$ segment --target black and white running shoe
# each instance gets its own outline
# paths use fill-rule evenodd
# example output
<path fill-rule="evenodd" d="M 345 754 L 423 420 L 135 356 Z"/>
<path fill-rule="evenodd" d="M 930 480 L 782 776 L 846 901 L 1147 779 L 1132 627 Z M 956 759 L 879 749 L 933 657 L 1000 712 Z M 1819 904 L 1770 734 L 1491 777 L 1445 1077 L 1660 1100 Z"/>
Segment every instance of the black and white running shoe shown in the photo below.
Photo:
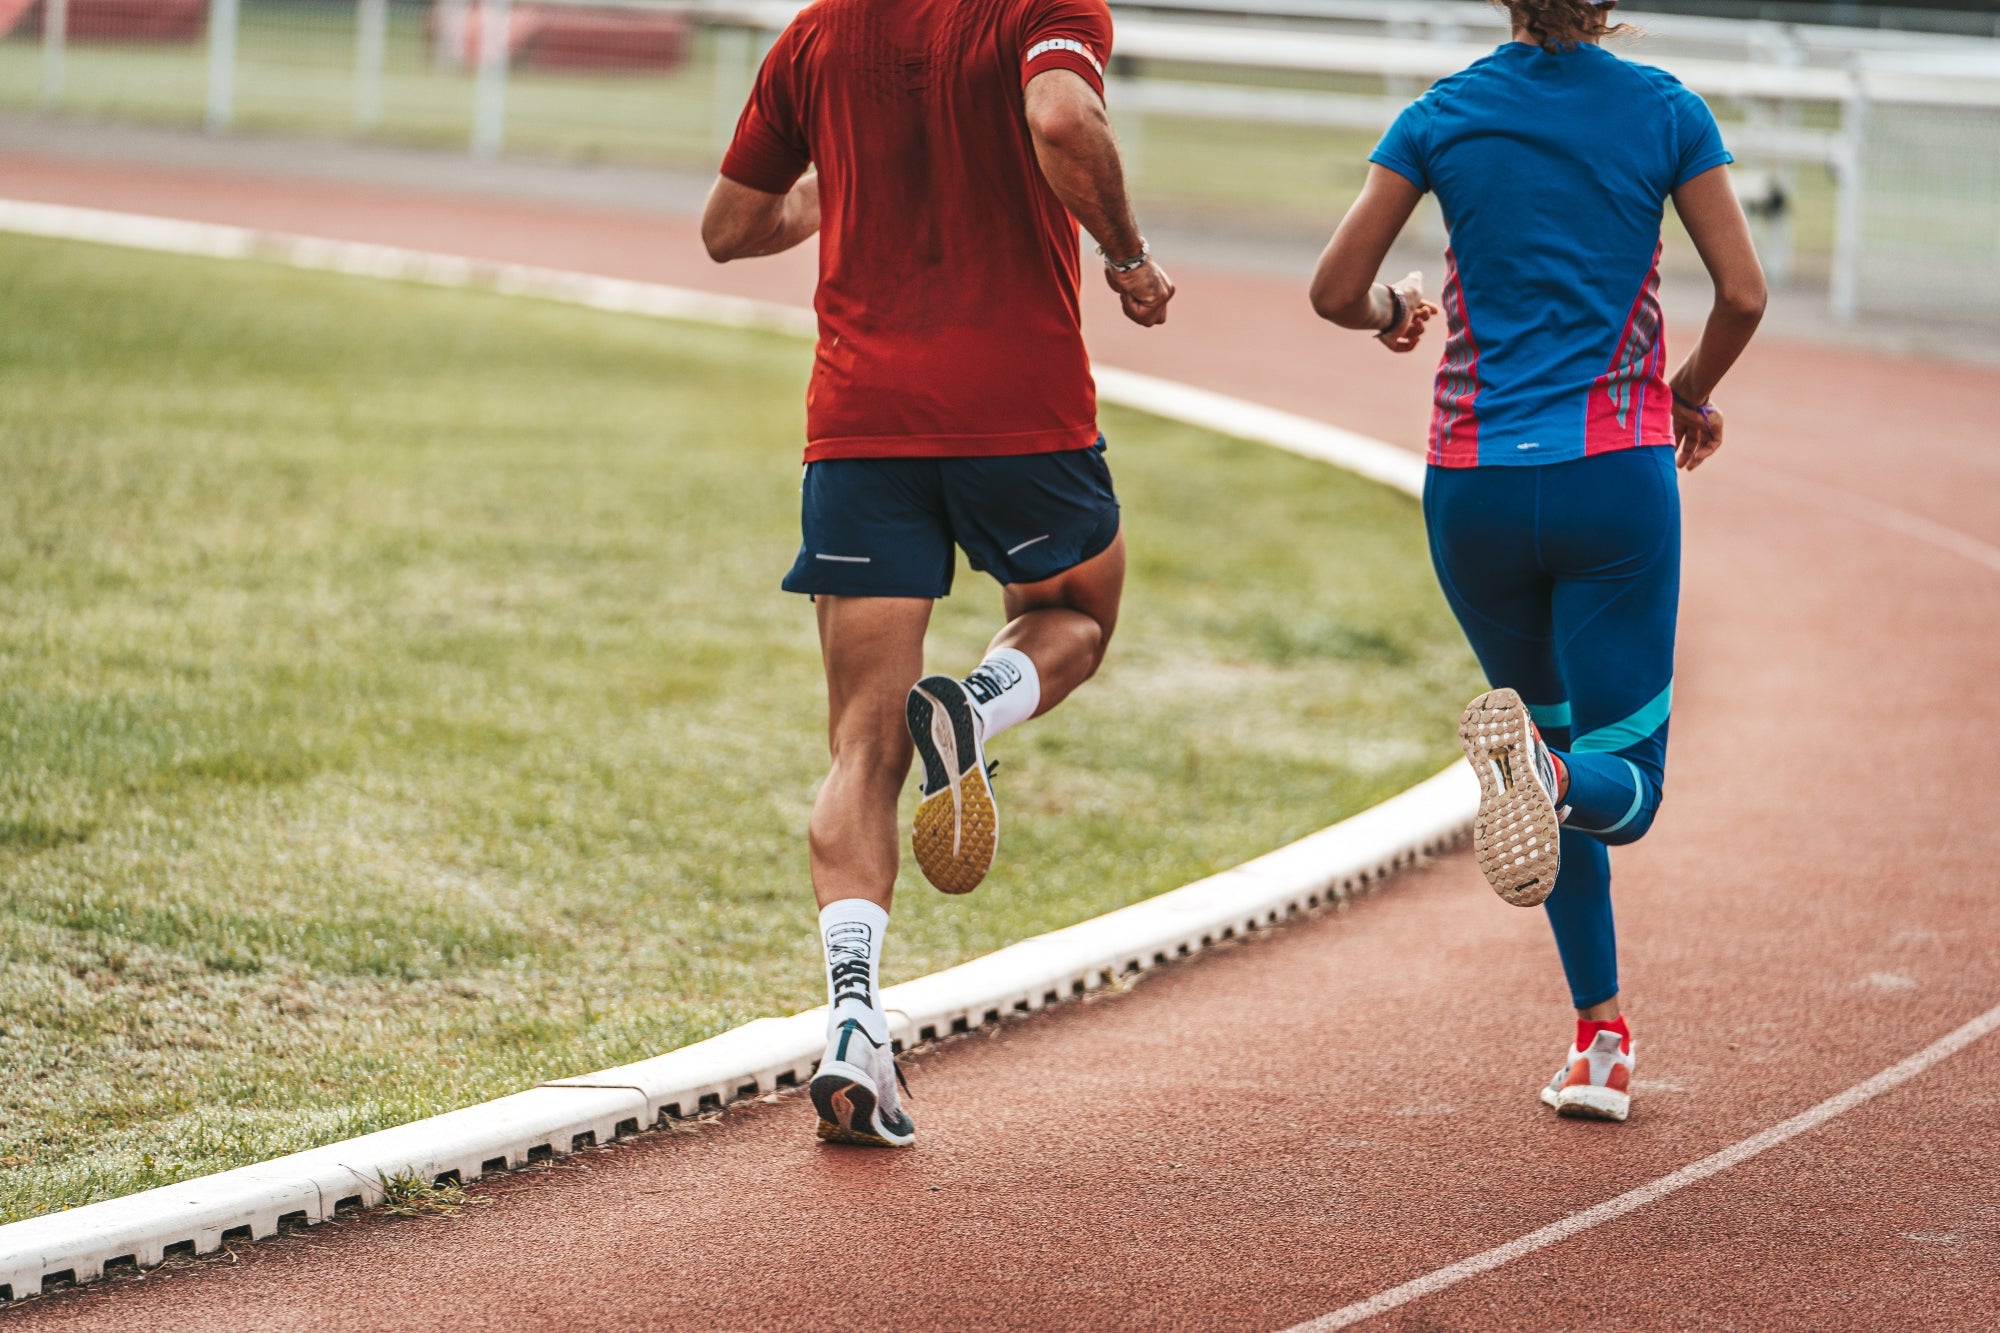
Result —
<path fill-rule="evenodd" d="M 997 848 L 997 811 L 980 736 L 981 727 L 970 696 L 962 682 L 948 676 L 936 675 L 922 679 L 908 694 L 905 720 L 923 766 L 922 798 L 914 819 L 912 846 L 915 857 L 928 882 L 943 892 L 958 894 L 972 892 L 990 871 Z"/>
<path fill-rule="evenodd" d="M 901 1081 L 890 1044 L 876 1044 L 858 1019 L 848 1018 L 837 1023 L 810 1087 L 810 1096 L 819 1115 L 818 1136 L 822 1141 L 884 1147 L 901 1147 L 913 1144 L 916 1126 L 901 1106 L 898 1086 Z"/>

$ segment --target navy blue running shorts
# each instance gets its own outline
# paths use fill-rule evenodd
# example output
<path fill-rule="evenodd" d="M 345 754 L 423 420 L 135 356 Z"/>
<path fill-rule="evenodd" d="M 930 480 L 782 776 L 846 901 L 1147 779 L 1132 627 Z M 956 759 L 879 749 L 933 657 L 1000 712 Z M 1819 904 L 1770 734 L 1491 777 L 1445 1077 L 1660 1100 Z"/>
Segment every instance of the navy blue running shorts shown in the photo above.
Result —
<path fill-rule="evenodd" d="M 830 459 L 807 464 L 803 482 L 802 547 L 782 587 L 789 592 L 829 596 L 940 598 L 950 593 L 955 567 L 954 546 L 964 549 L 972 566 L 1004 584 L 1034 583 L 1057 576 L 1108 549 L 1119 532 L 1120 512 L 1101 437 L 1090 449 L 997 457 Z"/>

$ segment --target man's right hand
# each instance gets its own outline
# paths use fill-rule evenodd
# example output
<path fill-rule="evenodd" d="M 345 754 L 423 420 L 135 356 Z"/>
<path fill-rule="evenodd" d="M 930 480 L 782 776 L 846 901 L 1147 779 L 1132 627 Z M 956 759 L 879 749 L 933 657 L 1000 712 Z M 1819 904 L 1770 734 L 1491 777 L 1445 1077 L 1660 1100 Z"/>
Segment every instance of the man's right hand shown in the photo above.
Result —
<path fill-rule="evenodd" d="M 1106 265 L 1105 272 L 1108 285 L 1118 294 L 1126 318 L 1143 327 L 1152 327 L 1164 323 L 1167 317 L 1167 307 L 1176 290 L 1165 271 L 1150 257 L 1138 267 L 1122 273 Z"/>

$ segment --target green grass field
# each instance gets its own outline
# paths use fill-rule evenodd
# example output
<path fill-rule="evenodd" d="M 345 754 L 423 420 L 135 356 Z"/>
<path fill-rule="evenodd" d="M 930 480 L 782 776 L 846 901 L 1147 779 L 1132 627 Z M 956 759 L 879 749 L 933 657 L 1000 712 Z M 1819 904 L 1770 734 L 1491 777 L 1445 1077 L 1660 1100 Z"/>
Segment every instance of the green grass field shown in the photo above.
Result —
<path fill-rule="evenodd" d="M 821 685 L 809 605 L 775 588 L 794 551 L 805 346 L 773 337 L 609 316 L 530 301 L 42 241 L 0 238 L 0 460 L 0 1007 L 10 1075 L 0 1086 L 0 1219 L 17 1218 L 233 1166 L 665 1050 L 822 997 L 803 851 L 807 810 L 824 763 Z M 1476 671 L 1432 583 L 1415 502 L 1320 465 L 1126 412 L 1106 413 L 1133 551 L 1130 597 L 1108 670 L 1061 711 L 997 745 L 1008 833 L 996 875 L 970 900 L 947 900 L 907 878 L 886 971 L 906 979 L 1170 888 L 1278 845 L 1395 793 L 1451 758 L 1456 704 L 1478 687 Z M 968 669 L 997 622 L 997 591 L 964 570 L 932 638 L 936 666 Z"/>

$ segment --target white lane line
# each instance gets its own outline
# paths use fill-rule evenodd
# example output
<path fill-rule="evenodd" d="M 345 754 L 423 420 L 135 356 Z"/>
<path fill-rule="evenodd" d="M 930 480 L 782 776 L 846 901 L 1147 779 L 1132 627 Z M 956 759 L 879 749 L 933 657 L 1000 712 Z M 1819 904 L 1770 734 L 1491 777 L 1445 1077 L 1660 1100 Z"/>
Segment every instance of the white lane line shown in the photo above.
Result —
<path fill-rule="evenodd" d="M 1508 1243 L 1467 1258 L 1330 1313 L 1293 1326 L 1285 1333 L 1318 1333 L 1345 1328 L 1440 1291 L 1634 1211 L 1803 1134 L 1907 1082 L 2000 1027 L 2000 1006 L 1996 1006 L 1905 1060 L 1791 1118 L 1688 1166 Z"/>
<path fill-rule="evenodd" d="M 1748 469 L 1753 483 L 1820 507 L 1861 520 L 1961 556 L 2000 574 L 2000 549 L 1960 531 L 1899 508 L 1871 500 L 1839 488 L 1754 465 Z"/>

